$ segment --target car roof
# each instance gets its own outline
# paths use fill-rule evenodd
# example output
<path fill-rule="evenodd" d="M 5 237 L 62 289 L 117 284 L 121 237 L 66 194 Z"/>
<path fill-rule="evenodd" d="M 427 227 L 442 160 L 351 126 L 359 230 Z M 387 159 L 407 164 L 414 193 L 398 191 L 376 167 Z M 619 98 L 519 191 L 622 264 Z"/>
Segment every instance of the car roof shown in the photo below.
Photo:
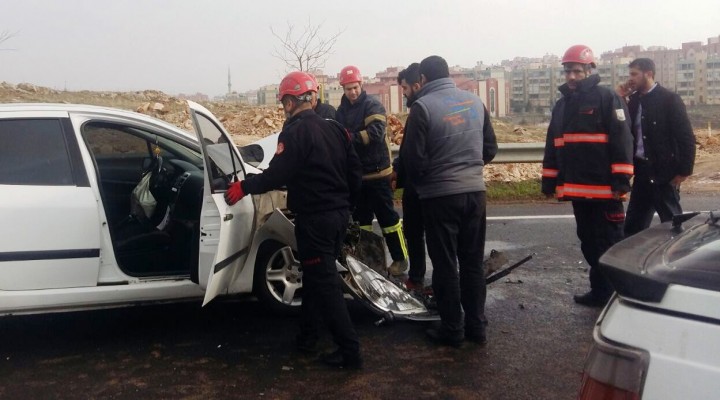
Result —
<path fill-rule="evenodd" d="M 49 112 L 65 112 L 79 114 L 92 114 L 98 116 L 110 116 L 134 119 L 143 122 L 158 125 L 182 135 L 186 138 L 191 140 L 197 143 L 197 138 L 195 134 L 184 130 L 163 120 L 144 114 L 134 111 L 110 107 L 81 104 L 49 103 L 0 103 L 0 113 L 5 112 L 24 112 L 28 111 Z"/>

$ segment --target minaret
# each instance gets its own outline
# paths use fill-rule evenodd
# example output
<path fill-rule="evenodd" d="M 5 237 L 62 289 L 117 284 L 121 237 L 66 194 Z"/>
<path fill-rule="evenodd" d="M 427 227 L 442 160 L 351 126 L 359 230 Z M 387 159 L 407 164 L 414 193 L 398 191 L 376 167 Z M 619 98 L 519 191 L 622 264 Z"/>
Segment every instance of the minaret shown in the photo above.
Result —
<path fill-rule="evenodd" d="M 229 96 L 232 92 L 232 90 L 231 77 L 230 69 L 228 66 L 228 79 L 227 83 L 228 85 L 228 94 Z"/>

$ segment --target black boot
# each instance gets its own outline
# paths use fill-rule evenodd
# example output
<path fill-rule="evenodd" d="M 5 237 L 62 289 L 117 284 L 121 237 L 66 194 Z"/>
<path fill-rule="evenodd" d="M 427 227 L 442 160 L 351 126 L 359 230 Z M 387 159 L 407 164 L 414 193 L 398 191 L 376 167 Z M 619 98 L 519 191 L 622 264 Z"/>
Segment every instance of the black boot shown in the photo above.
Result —
<path fill-rule="evenodd" d="M 360 354 L 348 355 L 350 354 L 345 354 L 339 349 L 331 353 L 325 354 L 320 357 L 320 360 L 327 365 L 338 368 L 353 369 L 361 369 L 363 362 Z"/>
<path fill-rule="evenodd" d="M 586 306 L 591 307 L 604 307 L 607 303 L 610 297 L 610 294 L 606 295 L 601 295 L 592 290 L 582 295 L 575 295 L 573 298 L 576 303 Z"/>

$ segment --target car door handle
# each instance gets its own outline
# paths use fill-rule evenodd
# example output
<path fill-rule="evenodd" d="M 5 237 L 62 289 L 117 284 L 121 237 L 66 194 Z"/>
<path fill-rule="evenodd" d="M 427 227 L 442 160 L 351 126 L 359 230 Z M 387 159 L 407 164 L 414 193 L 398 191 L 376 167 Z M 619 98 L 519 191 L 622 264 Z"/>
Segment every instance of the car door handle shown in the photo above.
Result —
<path fill-rule="evenodd" d="M 228 221 L 233 219 L 234 217 L 234 215 L 232 214 L 225 214 L 223 218 L 223 221 Z"/>

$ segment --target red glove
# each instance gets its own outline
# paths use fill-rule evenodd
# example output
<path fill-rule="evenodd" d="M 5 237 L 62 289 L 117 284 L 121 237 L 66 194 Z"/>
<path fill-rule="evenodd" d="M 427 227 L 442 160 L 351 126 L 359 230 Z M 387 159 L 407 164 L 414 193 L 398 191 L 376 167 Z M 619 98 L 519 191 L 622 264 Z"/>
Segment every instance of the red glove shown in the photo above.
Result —
<path fill-rule="evenodd" d="M 232 205 L 236 203 L 242 199 L 245 195 L 244 191 L 242 187 L 242 181 L 238 181 L 240 182 L 235 182 L 231 183 L 227 191 L 225 192 L 224 197 L 225 200 L 228 205 Z"/>

